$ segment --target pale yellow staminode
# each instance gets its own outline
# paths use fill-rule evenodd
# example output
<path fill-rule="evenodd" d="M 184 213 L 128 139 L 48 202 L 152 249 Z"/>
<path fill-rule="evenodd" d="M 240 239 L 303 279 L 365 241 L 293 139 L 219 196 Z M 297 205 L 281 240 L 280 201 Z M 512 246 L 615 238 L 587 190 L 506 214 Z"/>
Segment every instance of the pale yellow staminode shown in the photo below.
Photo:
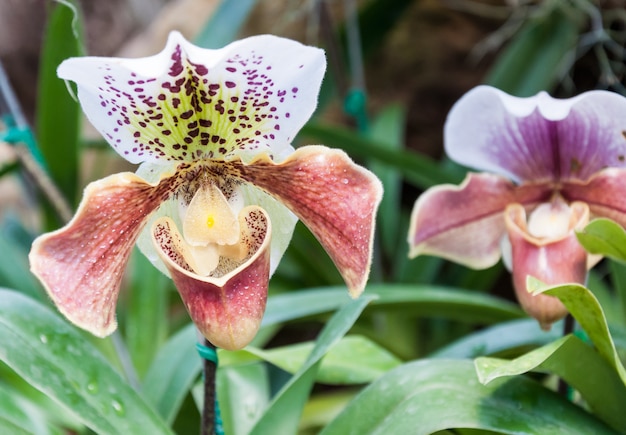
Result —
<path fill-rule="evenodd" d="M 566 236 L 570 230 L 570 221 L 572 217 L 572 210 L 566 203 L 560 200 L 556 200 L 549 203 L 544 203 L 538 206 L 530 215 L 527 228 L 529 234 L 535 237 L 540 238 L 558 239 Z"/>

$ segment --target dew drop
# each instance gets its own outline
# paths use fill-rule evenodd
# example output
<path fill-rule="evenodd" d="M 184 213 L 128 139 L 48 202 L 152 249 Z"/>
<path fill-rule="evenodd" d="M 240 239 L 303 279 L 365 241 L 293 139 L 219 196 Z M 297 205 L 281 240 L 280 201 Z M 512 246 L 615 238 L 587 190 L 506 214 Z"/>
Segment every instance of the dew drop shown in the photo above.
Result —
<path fill-rule="evenodd" d="M 97 394 L 99 390 L 99 387 L 96 381 L 92 381 L 88 383 L 86 387 L 88 392 L 91 394 Z"/>
<path fill-rule="evenodd" d="M 123 406 L 119 401 L 115 400 L 114 399 L 111 403 L 112 406 L 114 410 L 117 415 L 122 416 L 125 414 L 125 410 Z"/>
<path fill-rule="evenodd" d="M 48 342 L 48 337 L 46 335 L 42 334 L 40 334 L 39 337 L 40 341 L 44 344 L 47 344 Z"/>

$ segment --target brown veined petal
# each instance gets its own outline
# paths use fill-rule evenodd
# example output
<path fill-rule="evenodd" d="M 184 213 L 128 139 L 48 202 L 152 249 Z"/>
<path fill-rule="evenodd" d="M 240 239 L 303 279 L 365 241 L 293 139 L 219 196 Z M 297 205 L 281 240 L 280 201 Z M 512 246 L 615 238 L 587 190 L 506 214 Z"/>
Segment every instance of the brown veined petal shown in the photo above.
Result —
<path fill-rule="evenodd" d="M 527 277 L 532 276 L 547 284 L 584 283 L 586 279 L 587 269 L 587 253 L 577 241 L 575 231 L 583 229 L 589 220 L 589 208 L 585 203 L 576 202 L 571 204 L 566 212 L 570 214 L 567 231 L 557 237 L 549 238 L 539 238 L 529 234 L 526 219 L 526 212 L 520 204 L 513 204 L 506 208 L 505 220 L 512 251 L 512 268 L 514 288 L 519 302 L 527 313 L 539 321 L 542 328 L 548 330 L 552 323 L 567 315 L 567 310 L 558 298 L 549 295 L 528 293 L 526 283 Z"/>
<path fill-rule="evenodd" d="M 408 240 L 410 248 L 409 257 L 425 254 L 439 256 L 476 269 L 483 269 L 493 265 L 500 259 L 500 241 L 505 232 L 503 213 L 509 203 L 520 203 L 530 207 L 547 199 L 551 194 L 547 186 L 529 184 L 517 186 L 502 176 L 485 173 L 469 173 L 461 185 L 441 185 L 430 188 L 417 199 L 412 212 Z"/>
<path fill-rule="evenodd" d="M 363 290 L 369 274 L 371 263 L 376 211 L 382 196 L 382 184 L 371 172 L 356 164 L 342 151 L 320 146 L 306 146 L 298 149 L 281 163 L 275 163 L 267 156 L 262 156 L 248 165 L 238 162 L 230 162 L 238 171 L 240 177 L 264 190 L 279 200 L 301 219 L 316 237 L 332 259 L 345 281 L 352 297 L 357 297 Z"/>
<path fill-rule="evenodd" d="M 243 348 L 253 339 L 260 326 L 265 308 L 269 278 L 271 226 L 267 215 L 260 207 L 250 206 L 243 209 L 238 216 L 241 232 L 240 246 L 244 245 L 249 254 L 242 260 L 222 257 L 212 276 L 203 277 L 193 272 L 188 260 L 190 254 L 185 248 L 185 242 L 171 219 L 163 218 L 156 221 L 152 228 L 153 240 L 160 255 L 167 267 L 186 307 L 193 321 L 202 334 L 213 344 L 223 349 L 234 350 Z"/>
<path fill-rule="evenodd" d="M 56 231 L 42 235 L 34 241 L 29 257 L 32 272 L 39 278 L 59 310 L 73 323 L 99 337 L 107 336 L 116 329 L 115 308 L 122 276 L 134 243 L 147 218 L 174 189 L 177 181 L 176 175 L 164 178 L 158 185 L 151 185 L 133 173 L 119 173 L 89 184 L 85 190 L 83 199 L 73 219 L 64 227 Z"/>

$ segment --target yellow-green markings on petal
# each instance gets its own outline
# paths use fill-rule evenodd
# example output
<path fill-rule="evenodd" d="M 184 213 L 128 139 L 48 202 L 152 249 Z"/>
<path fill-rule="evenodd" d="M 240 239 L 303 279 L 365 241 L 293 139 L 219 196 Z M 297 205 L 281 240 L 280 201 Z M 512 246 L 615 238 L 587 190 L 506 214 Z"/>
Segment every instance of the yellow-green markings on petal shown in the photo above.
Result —
<path fill-rule="evenodd" d="M 192 160 L 217 158 L 228 159 L 234 157 L 239 150 L 269 149 L 268 143 L 275 139 L 273 131 L 280 129 L 279 118 L 276 107 L 272 105 L 270 97 L 274 96 L 282 103 L 288 91 L 276 89 L 273 81 L 263 70 L 271 70 L 271 66 L 262 65 L 263 58 L 254 54 L 245 59 L 237 56 L 226 60 L 226 67 L 220 66 L 211 71 L 205 66 L 192 63 L 178 44 L 171 56 L 172 63 L 166 77 L 153 91 L 156 95 L 147 95 L 146 80 L 128 80 L 129 84 L 137 95 L 122 92 L 131 105 L 127 108 L 121 107 L 113 100 L 104 102 L 113 104 L 120 109 L 121 118 L 117 123 L 121 128 L 126 123 L 134 138 L 135 146 L 129 152 L 154 155 L 171 160 Z M 299 89 L 294 88 L 289 91 L 294 97 Z M 136 73 L 131 73 L 131 77 L 137 77 Z"/>

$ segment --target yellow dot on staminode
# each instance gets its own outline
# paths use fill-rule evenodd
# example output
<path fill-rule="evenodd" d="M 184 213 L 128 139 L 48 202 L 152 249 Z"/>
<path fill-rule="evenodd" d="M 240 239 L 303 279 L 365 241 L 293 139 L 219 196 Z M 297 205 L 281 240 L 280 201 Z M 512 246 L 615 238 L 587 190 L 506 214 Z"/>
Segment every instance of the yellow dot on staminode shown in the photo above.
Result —
<path fill-rule="evenodd" d="M 214 216 L 210 215 L 207 217 L 206 224 L 208 228 L 212 228 L 214 226 L 215 222 Z"/>

